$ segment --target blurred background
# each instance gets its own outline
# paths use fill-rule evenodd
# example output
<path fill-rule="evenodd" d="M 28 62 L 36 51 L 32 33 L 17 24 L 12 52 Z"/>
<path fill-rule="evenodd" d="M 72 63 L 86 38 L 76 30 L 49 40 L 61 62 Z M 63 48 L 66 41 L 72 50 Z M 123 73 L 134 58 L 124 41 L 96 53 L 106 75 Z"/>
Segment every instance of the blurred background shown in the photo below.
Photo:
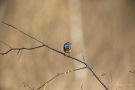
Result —
<path fill-rule="evenodd" d="M 5 42 L 13 48 L 18 47 L 32 47 L 37 46 L 41 44 L 34 40 L 26 36 L 14 29 L 10 27 L 3 24 L 3 21 L 12 25 L 32 36 L 40 40 L 46 44 L 56 49 L 63 51 L 63 47 L 64 43 L 68 41 L 72 43 L 72 51 L 70 55 L 79 59 L 83 60 L 82 54 L 84 55 L 87 63 L 91 66 L 93 65 L 94 70 L 100 78 L 106 85 L 109 89 L 114 90 L 135 90 L 135 74 L 128 71 L 135 71 L 135 0 L 0 0 L 0 40 Z M 36 89 L 46 82 L 58 73 L 59 73 L 85 66 L 82 64 L 55 52 L 45 47 L 37 49 L 31 51 L 23 50 L 20 58 L 18 62 L 19 55 L 17 55 L 17 51 L 12 51 L 5 55 L 0 55 L 0 90 L 29 90 L 28 86 L 25 89 L 23 82 Z M 72 72 L 58 77 L 52 81 L 46 86 L 46 90 L 80 90 L 83 83 L 83 90 L 105 90 L 103 86 L 99 82 L 92 74 L 89 70 L 85 69 L 76 72 Z M 0 52 L 6 52 L 9 48 L 2 43 L 0 43 Z M 43 90 L 43 88 L 40 89 Z"/>

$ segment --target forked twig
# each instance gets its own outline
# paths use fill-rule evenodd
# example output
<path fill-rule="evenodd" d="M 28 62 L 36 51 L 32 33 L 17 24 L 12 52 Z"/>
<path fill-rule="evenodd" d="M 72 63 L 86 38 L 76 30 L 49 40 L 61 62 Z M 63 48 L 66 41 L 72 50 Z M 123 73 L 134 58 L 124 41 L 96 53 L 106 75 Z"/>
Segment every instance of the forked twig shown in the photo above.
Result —
<path fill-rule="evenodd" d="M 50 79 L 45 83 L 38 88 L 36 89 L 38 90 L 42 88 L 43 86 L 45 89 L 47 84 L 57 77 L 61 75 L 65 74 L 79 70 L 87 68 L 88 67 L 83 67 L 81 68 L 75 69 L 66 71 L 61 73 L 59 73 Z M 23 82 L 24 86 L 26 87 L 26 85 L 29 89 L 33 90 L 34 89 L 27 84 Z M 44 87 L 44 86 L 45 86 L 45 87 Z"/>
<path fill-rule="evenodd" d="M 64 53 L 51 47 L 47 45 L 35 38 L 27 34 L 15 27 L 11 25 L 4 22 L 3 21 L 4 24 L 13 28 L 17 30 L 27 36 L 41 43 L 43 45 L 31 48 L 10 48 L 7 52 L 3 53 L 0 53 L 2 55 L 6 54 L 13 50 L 24 50 L 22 49 L 30 50 L 42 47 L 44 47 L 44 46 L 50 49 L 63 55 L 67 57 L 77 61 L 84 64 L 93 74 L 104 87 L 106 90 L 108 90 L 107 86 L 103 83 L 93 70 L 93 69 L 89 67 L 89 65 L 85 62 L 83 61 L 68 55 L 67 55 Z M 60 75 L 58 74 L 57 74 L 56 77 Z M 51 80 L 50 79 L 50 81 L 51 81 Z"/>
<path fill-rule="evenodd" d="M 59 73 L 52 78 L 42 85 L 36 90 L 38 90 L 50 82 L 57 77 L 64 74 L 75 71 L 87 68 L 88 67 L 84 67 L 76 69 L 72 70 L 69 70 L 65 72 Z"/>
<path fill-rule="evenodd" d="M 41 46 L 38 46 L 30 48 L 23 48 L 25 47 L 19 48 L 11 48 L 5 52 L 4 53 L 0 53 L 2 55 L 8 54 L 10 52 L 14 50 L 17 50 L 18 51 L 17 55 L 21 50 L 31 50 L 39 48 L 44 47 L 44 45 L 39 45 Z"/>

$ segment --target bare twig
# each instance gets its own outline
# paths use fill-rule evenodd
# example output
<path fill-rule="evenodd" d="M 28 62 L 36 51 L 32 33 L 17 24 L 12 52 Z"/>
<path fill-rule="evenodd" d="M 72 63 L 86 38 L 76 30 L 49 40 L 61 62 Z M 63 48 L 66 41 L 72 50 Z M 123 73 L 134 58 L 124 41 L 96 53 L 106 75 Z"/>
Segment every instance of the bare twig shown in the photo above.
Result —
<path fill-rule="evenodd" d="M 30 89 L 33 90 L 35 89 L 31 87 L 27 84 L 23 82 L 25 88 L 26 86 Z"/>
<path fill-rule="evenodd" d="M 2 41 L 0 41 L 2 43 L 9 47 L 11 49 L 12 49 L 9 45 Z"/>
<path fill-rule="evenodd" d="M 64 74 L 75 71 L 87 68 L 88 67 L 83 67 L 81 68 L 76 69 L 72 70 L 69 70 L 65 72 L 59 73 L 49 80 L 38 88 L 37 90 L 41 89 L 41 88 L 50 82 L 57 77 Z"/>
<path fill-rule="evenodd" d="M 92 69 L 94 72 L 94 65 L 92 63 Z"/>
<path fill-rule="evenodd" d="M 21 50 L 18 50 L 17 56 L 18 55 Z"/>
<path fill-rule="evenodd" d="M 44 90 L 45 90 L 47 83 L 48 83 L 57 77 L 64 74 L 75 71 L 87 68 L 88 67 L 83 67 L 81 68 L 76 69 L 72 70 L 69 70 L 65 72 L 60 73 L 56 75 L 52 78 L 49 80 L 44 84 L 37 89 L 38 90 L 42 88 L 44 85 Z M 34 90 L 34 86 L 33 88 L 31 87 L 27 84 L 23 82 L 24 86 L 24 87 L 28 87 L 29 89 Z"/>
<path fill-rule="evenodd" d="M 104 87 L 106 90 L 108 90 L 107 86 L 103 83 L 93 70 L 93 69 L 89 67 L 89 65 L 85 62 L 76 58 L 73 57 L 69 55 L 67 55 L 64 53 L 51 47 L 47 45 L 35 38 L 27 34 L 15 27 L 11 25 L 4 22 L 3 21 L 4 24 L 13 28 L 17 30 L 27 36 L 43 44 L 43 45 L 31 48 L 10 48 L 7 52 L 3 53 L 0 53 L 2 55 L 6 54 L 11 51 L 14 50 L 24 50 L 22 49 L 30 50 L 42 47 L 44 47 L 44 46 L 50 49 L 63 55 L 67 57 L 77 61 L 84 64 L 93 74 Z M 59 76 L 59 75 L 58 73 L 55 77 Z M 53 78 L 50 80 L 51 81 Z"/>
<path fill-rule="evenodd" d="M 112 90 L 112 86 L 113 88 L 112 83 L 113 83 L 112 80 L 112 76 L 111 72 L 109 76 L 109 80 L 110 86 L 107 88 L 111 88 L 108 90 Z"/>
<path fill-rule="evenodd" d="M 86 61 L 84 57 L 84 55 L 82 55 L 84 62 Z"/>
<path fill-rule="evenodd" d="M 21 50 L 31 50 L 36 49 L 42 47 L 44 47 L 44 45 L 39 45 L 41 46 L 38 46 L 30 48 L 23 48 L 25 47 L 19 48 L 11 48 L 5 52 L 4 53 L 0 53 L 2 55 L 8 54 L 10 51 L 14 50 L 18 50 L 18 51 L 17 55 L 20 51 Z"/>
<path fill-rule="evenodd" d="M 128 72 L 130 72 L 134 74 L 135 74 L 135 72 L 131 71 Z"/>
<path fill-rule="evenodd" d="M 20 58 L 22 53 L 22 49 L 21 52 L 19 49 L 20 53 L 18 60 L 18 62 Z"/>
<path fill-rule="evenodd" d="M 27 36 L 39 42 L 40 43 L 44 44 L 44 43 L 37 39 L 25 33 L 21 30 L 20 30 L 17 28 L 11 25 L 4 22 L 3 23 L 5 24 L 12 27 L 13 28 L 17 30 Z"/>
<path fill-rule="evenodd" d="M 83 84 L 82 82 L 81 90 L 83 90 Z"/>

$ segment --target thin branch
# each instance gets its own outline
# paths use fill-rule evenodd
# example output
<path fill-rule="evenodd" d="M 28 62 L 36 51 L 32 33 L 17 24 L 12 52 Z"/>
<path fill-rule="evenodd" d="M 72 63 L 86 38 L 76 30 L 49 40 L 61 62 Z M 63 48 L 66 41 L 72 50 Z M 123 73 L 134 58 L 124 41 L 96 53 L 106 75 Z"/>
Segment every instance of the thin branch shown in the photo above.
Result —
<path fill-rule="evenodd" d="M 114 83 L 112 81 L 112 76 L 111 72 L 109 77 L 110 81 L 110 84 Z M 112 90 L 112 84 L 110 87 L 110 90 Z"/>
<path fill-rule="evenodd" d="M 83 84 L 82 82 L 81 90 L 83 90 Z"/>
<path fill-rule="evenodd" d="M 12 49 L 9 45 L 2 41 L 0 41 L 2 43 L 9 47 L 11 49 Z"/>
<path fill-rule="evenodd" d="M 86 61 L 84 57 L 84 55 L 82 55 L 84 62 Z"/>
<path fill-rule="evenodd" d="M 20 53 L 18 60 L 18 62 L 20 58 L 22 53 L 22 49 L 21 52 L 19 49 Z"/>
<path fill-rule="evenodd" d="M 94 66 L 92 62 L 92 69 L 94 72 Z"/>
<path fill-rule="evenodd" d="M 18 51 L 17 55 L 21 50 L 31 50 L 39 48 L 44 47 L 44 45 L 39 45 L 41 46 L 38 46 L 30 48 L 23 48 L 25 47 L 19 48 L 12 48 L 3 53 L 0 53 L 2 55 L 8 54 L 10 51 L 14 50 L 18 50 Z"/>
<path fill-rule="evenodd" d="M 135 72 L 131 71 L 128 72 L 130 72 L 134 74 L 135 74 Z"/>
<path fill-rule="evenodd" d="M 49 80 L 38 88 L 37 90 L 41 89 L 41 88 L 50 82 L 57 77 L 64 74 L 75 71 L 87 68 L 88 67 L 83 67 L 81 68 L 76 69 L 72 70 L 69 70 L 65 72 L 59 73 Z"/>
<path fill-rule="evenodd" d="M 31 87 L 27 84 L 23 82 L 25 88 L 26 86 L 30 89 L 33 90 L 35 89 Z"/>
<path fill-rule="evenodd" d="M 18 55 L 21 50 L 18 50 L 17 56 Z"/>
<path fill-rule="evenodd" d="M 103 83 L 93 70 L 93 69 L 89 67 L 89 65 L 85 62 L 73 57 L 69 55 L 67 55 L 64 53 L 51 47 L 47 45 L 35 38 L 27 34 L 15 27 L 11 25 L 4 22 L 2 23 L 7 24 L 5 25 L 9 26 L 17 30 L 27 36 L 43 44 L 43 45 L 31 48 L 12 48 L 6 52 L 4 53 L 0 53 L 1 54 L 3 55 L 8 53 L 9 52 L 13 50 L 17 50 L 22 49 L 30 50 L 42 47 L 44 47 L 44 46 L 50 49 L 63 55 L 67 57 L 77 61 L 84 64 L 93 74 L 104 87 L 106 90 L 108 90 L 107 86 Z M 56 77 L 60 75 L 59 74 L 57 75 L 56 76 Z"/>
<path fill-rule="evenodd" d="M 17 30 L 27 36 L 39 42 L 40 43 L 44 44 L 44 43 L 37 39 L 31 36 L 26 33 L 25 33 L 21 30 L 11 25 L 4 22 L 3 23 Z"/>

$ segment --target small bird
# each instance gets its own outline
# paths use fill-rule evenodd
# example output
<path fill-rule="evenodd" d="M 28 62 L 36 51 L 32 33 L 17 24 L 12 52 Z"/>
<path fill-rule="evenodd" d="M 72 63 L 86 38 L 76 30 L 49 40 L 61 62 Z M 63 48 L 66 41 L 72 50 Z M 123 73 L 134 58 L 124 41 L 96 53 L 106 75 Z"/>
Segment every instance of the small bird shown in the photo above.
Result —
<path fill-rule="evenodd" d="M 66 42 L 63 47 L 65 53 L 69 53 L 69 55 L 71 51 L 71 47 L 72 43 Z"/>

